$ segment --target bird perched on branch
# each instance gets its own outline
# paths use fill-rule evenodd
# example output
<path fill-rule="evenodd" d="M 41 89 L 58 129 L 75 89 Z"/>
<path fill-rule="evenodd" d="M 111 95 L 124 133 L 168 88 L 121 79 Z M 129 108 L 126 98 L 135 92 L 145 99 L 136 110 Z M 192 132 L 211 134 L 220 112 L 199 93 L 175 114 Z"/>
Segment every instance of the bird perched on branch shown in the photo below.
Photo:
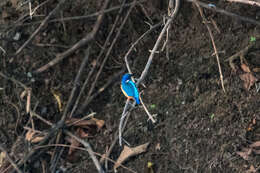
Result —
<path fill-rule="evenodd" d="M 124 95 L 129 99 L 135 100 L 136 102 L 136 104 L 140 104 L 139 92 L 137 87 L 136 86 L 136 85 L 132 80 L 131 78 L 132 74 L 126 74 L 124 75 L 123 76 L 121 82 L 121 89 Z"/>

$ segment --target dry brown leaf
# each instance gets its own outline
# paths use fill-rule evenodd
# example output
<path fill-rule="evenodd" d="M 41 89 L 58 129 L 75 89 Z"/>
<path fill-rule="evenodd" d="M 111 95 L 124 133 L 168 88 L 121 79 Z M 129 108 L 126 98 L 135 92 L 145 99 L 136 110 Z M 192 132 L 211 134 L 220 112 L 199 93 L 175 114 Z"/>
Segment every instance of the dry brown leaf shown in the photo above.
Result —
<path fill-rule="evenodd" d="M 255 73 L 260 72 L 260 68 L 259 67 L 257 68 L 253 68 L 253 72 L 257 72 Z"/>
<path fill-rule="evenodd" d="M 249 73 L 246 73 L 239 75 L 240 79 L 244 81 L 244 86 L 248 91 L 254 84 L 254 83 L 258 81 L 258 79 L 257 78 L 252 75 L 254 74 Z"/>
<path fill-rule="evenodd" d="M 252 153 L 252 149 L 250 148 L 243 148 L 242 151 L 238 152 L 235 152 L 245 160 L 249 160 L 249 155 Z"/>
<path fill-rule="evenodd" d="M 125 161 L 130 157 L 135 156 L 144 152 L 146 152 L 147 148 L 149 145 L 149 143 L 145 143 L 145 144 L 137 146 L 138 147 L 131 148 L 127 146 L 124 146 L 124 148 L 116 162 L 114 166 L 114 170 L 115 170 Z"/>
<path fill-rule="evenodd" d="M 253 165 L 251 165 L 249 169 L 249 170 L 246 171 L 246 173 L 256 173 L 257 170 L 255 169 Z"/>
<path fill-rule="evenodd" d="M 33 143 L 37 143 L 43 140 L 44 138 L 44 137 L 42 134 L 41 136 L 37 135 L 36 134 L 34 131 L 30 130 L 26 133 L 25 139 L 30 142 Z"/>
<path fill-rule="evenodd" d="M 91 119 L 94 120 L 96 123 L 98 130 L 102 129 L 103 125 L 104 127 L 105 121 L 103 120 L 101 120 L 94 118 Z"/>
<path fill-rule="evenodd" d="M 241 68 L 244 72 L 249 73 L 252 71 L 250 69 L 246 64 L 242 63 L 241 66 Z"/>

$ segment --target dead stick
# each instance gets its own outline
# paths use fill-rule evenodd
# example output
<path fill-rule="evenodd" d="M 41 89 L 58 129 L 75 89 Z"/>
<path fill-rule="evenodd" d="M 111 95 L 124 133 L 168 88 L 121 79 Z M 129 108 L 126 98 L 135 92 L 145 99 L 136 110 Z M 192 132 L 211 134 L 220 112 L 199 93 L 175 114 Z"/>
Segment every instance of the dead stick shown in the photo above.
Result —
<path fill-rule="evenodd" d="M 0 149 L 5 155 L 7 159 L 18 173 L 23 173 L 19 168 L 17 165 L 11 158 L 7 152 L 1 144 L 0 145 Z"/>
<path fill-rule="evenodd" d="M 96 68 L 98 63 L 99 63 L 100 59 L 105 51 L 105 49 L 107 46 L 114 31 L 117 25 L 119 20 L 122 15 L 123 9 L 123 5 L 125 4 L 125 0 L 124 0 L 119 11 L 113 24 L 112 28 L 109 33 L 107 37 L 103 46 L 103 48 L 99 53 L 98 57 L 96 59 L 96 63 L 94 63 L 93 68 L 94 69 Z M 106 55 L 96 76 L 93 83 L 92 83 L 91 87 L 83 104 L 83 107 L 86 107 L 86 103 L 89 102 L 89 98 L 91 95 L 96 85 L 96 83 L 103 68 L 105 63 L 106 63 L 108 56 Z M 113 48 L 113 44 L 112 44 L 109 49 L 109 51 L 112 46 Z M 94 71 L 92 70 L 90 75 L 92 75 L 92 74 Z"/>
<path fill-rule="evenodd" d="M 40 25 L 29 38 L 16 52 L 15 55 L 18 55 L 27 44 L 32 41 L 32 40 L 38 33 L 43 27 L 45 25 L 52 15 L 54 15 L 65 1 L 66 0 L 61 0 L 55 8 L 55 9 L 52 10 L 49 14 L 43 21 Z"/>
<path fill-rule="evenodd" d="M 80 69 L 79 69 L 74 82 L 74 85 L 69 98 L 68 103 L 67 103 L 64 111 L 60 121 L 62 121 L 64 122 L 67 117 L 69 110 L 74 102 L 74 100 L 76 96 L 77 91 L 79 88 L 79 82 L 85 67 L 89 57 L 89 53 L 91 48 L 91 46 L 89 46 L 86 51 L 85 56 L 81 64 Z M 57 147 L 56 147 L 54 152 L 51 158 L 51 163 L 52 163 L 51 167 L 52 171 L 50 172 L 54 172 L 56 168 L 58 159 L 57 157 L 61 155 L 62 154 L 58 154 L 64 150 L 57 149 L 59 148 Z M 60 130 L 56 138 L 56 143 L 59 143 L 60 139 L 62 136 L 62 130 Z"/>
<path fill-rule="evenodd" d="M 76 110 L 81 97 L 85 90 L 86 86 L 87 85 L 90 78 L 94 72 L 105 50 L 105 49 L 102 49 L 99 54 L 95 61 L 95 63 L 93 63 L 93 66 L 87 77 L 85 81 L 78 97 L 71 112 L 70 117 L 72 117 L 72 116 Z M 111 36 L 114 31 L 115 28 L 120 17 L 121 12 L 122 14 L 122 8 L 123 10 L 124 2 L 120 7 L 120 9 L 118 14 L 112 27 L 112 28 L 109 33 L 103 46 L 103 48 L 105 48 L 108 44 Z M 87 96 L 86 99 L 89 104 L 90 97 L 89 99 L 91 92 L 92 94 L 92 89 L 91 88 Z M 85 104 L 85 108 L 87 105 L 88 104 Z M 85 109 L 84 107 L 81 109 Z"/>
<path fill-rule="evenodd" d="M 140 78 L 138 80 L 136 84 L 138 86 L 145 78 L 147 74 L 151 64 L 156 51 L 157 51 L 158 48 L 163 36 L 165 33 L 168 27 L 169 26 L 176 16 L 178 12 L 180 4 L 180 0 L 176 0 L 175 3 L 175 8 L 170 17 L 167 21 L 160 34 L 153 48 L 146 65 L 142 73 Z"/>
<path fill-rule="evenodd" d="M 132 74 L 132 72 L 129 64 L 128 59 L 129 54 L 133 51 L 134 48 L 139 42 L 141 40 L 147 35 L 153 31 L 160 26 L 163 22 L 160 22 L 154 25 L 155 26 L 149 27 L 151 28 L 144 33 L 132 44 L 130 48 L 126 54 L 124 58 L 125 60 L 126 65 L 128 72 L 128 73 Z"/>
<path fill-rule="evenodd" d="M 112 84 L 115 83 L 115 82 L 119 77 L 120 76 L 125 72 L 125 69 L 123 69 L 117 73 L 110 78 L 109 79 L 99 90 L 98 88 L 98 91 L 90 96 L 87 102 L 85 103 L 84 104 L 79 110 L 78 113 L 81 114 L 83 113 L 86 108 L 91 102 L 94 98 L 95 98 L 106 89 Z"/>
<path fill-rule="evenodd" d="M 232 2 L 236 2 L 250 5 L 255 6 L 259 6 L 260 8 L 260 3 L 255 1 L 247 0 L 228 0 L 226 1 Z"/>
<path fill-rule="evenodd" d="M 204 15 L 201 8 L 197 2 L 197 0 L 194 1 L 194 2 L 196 5 L 199 11 L 203 21 L 204 21 L 204 23 L 206 26 L 210 36 L 211 40 L 215 53 L 218 66 L 220 77 L 222 88 L 225 94 L 226 91 L 225 90 L 223 79 L 222 71 L 219 59 L 218 51 L 217 50 L 214 39 L 212 32 Z"/>
<path fill-rule="evenodd" d="M 87 105 L 89 96 L 92 94 L 92 90 L 93 91 L 97 81 L 102 71 L 107 59 L 108 59 L 109 56 L 121 32 L 121 31 L 123 28 L 133 8 L 136 4 L 137 3 L 133 3 L 127 13 L 123 21 L 118 30 L 118 32 L 117 32 L 115 37 L 112 42 L 110 47 L 109 48 L 101 65 L 97 74 L 93 83 L 89 92 L 88 91 L 88 95 L 83 104 L 81 108 L 82 109 L 80 110 L 85 109 L 86 105 Z M 137 0 L 133 1 L 136 2 L 136 1 Z"/>
<path fill-rule="evenodd" d="M 258 25 L 260 26 L 260 22 L 257 21 L 250 18 L 249 18 L 242 16 L 238 15 L 234 13 L 229 12 L 223 9 L 219 8 L 215 6 L 213 7 L 208 4 L 198 1 L 197 2 L 198 4 L 204 8 L 215 11 L 222 14 L 235 18 L 242 21 L 248 22 L 253 24 Z M 196 0 L 185 0 L 189 2 L 193 2 Z"/>
<path fill-rule="evenodd" d="M 71 131 L 65 130 L 64 131 L 67 135 L 71 137 L 83 145 L 87 150 L 91 157 L 91 158 L 93 161 L 99 173 L 105 173 L 105 172 L 101 166 L 94 153 L 89 143 L 84 140 L 83 140 L 70 132 Z"/>
<path fill-rule="evenodd" d="M 48 21 L 47 23 L 52 23 L 57 22 L 64 21 L 79 20 L 86 19 L 98 16 L 98 15 L 102 14 L 102 10 L 88 15 L 80 16 L 67 17 L 54 19 Z M 107 13 L 115 11 L 121 8 L 122 5 L 117 5 L 119 6 L 115 6 L 108 9 L 104 10 L 104 13 Z M 31 23 L 19 24 L 15 25 L 15 27 L 20 26 L 28 26 L 38 24 L 42 22 L 43 21 L 39 21 Z M 123 5 L 123 8 L 126 8 L 132 5 L 134 3 L 132 2 L 130 3 L 125 3 L 127 4 Z M 136 3 L 140 4 L 147 1 L 148 0 L 141 0 Z M 12 27 L 8 28 L 11 29 L 11 28 Z"/>
<path fill-rule="evenodd" d="M 61 61 L 65 58 L 72 54 L 74 52 L 79 48 L 83 46 L 94 39 L 102 21 L 104 16 L 104 11 L 106 8 L 110 0 L 106 0 L 102 8 L 103 13 L 99 15 L 96 22 L 94 27 L 90 33 L 89 33 L 83 38 L 75 44 L 69 49 L 62 53 L 57 55 L 54 59 L 45 65 L 41 67 L 35 71 L 33 72 L 36 73 L 41 73 L 45 71 L 51 67 L 55 65 Z"/>
<path fill-rule="evenodd" d="M 136 83 L 137 86 L 144 80 L 147 74 L 151 64 L 156 51 L 157 51 L 158 48 L 163 36 L 165 33 L 167 29 L 176 16 L 178 12 L 180 4 L 180 0 L 176 0 L 175 2 L 175 6 L 174 10 L 171 15 L 168 19 L 159 36 L 153 48 L 146 65 L 141 75 L 141 76 Z M 122 125 L 127 123 L 127 120 L 125 123 L 124 121 L 126 114 L 126 112 L 129 106 L 129 101 L 128 99 L 125 105 L 124 110 L 121 117 L 120 121 L 119 130 L 119 141 L 120 147 L 122 144 L 122 134 L 123 132 Z M 133 106 L 135 106 L 135 101 Z"/>
<path fill-rule="evenodd" d="M 69 131 L 68 130 L 64 130 L 65 134 L 73 138 L 79 142 L 83 145 L 85 146 L 91 157 L 96 167 L 100 173 L 103 173 L 104 172 L 97 159 L 89 143 L 81 139 L 73 134 Z M 54 124 L 43 118 L 36 114 L 34 115 L 42 121 L 51 126 L 55 125 Z M 55 145 L 58 146 L 58 145 L 59 144 Z M 39 146 L 38 150 L 40 148 Z"/>

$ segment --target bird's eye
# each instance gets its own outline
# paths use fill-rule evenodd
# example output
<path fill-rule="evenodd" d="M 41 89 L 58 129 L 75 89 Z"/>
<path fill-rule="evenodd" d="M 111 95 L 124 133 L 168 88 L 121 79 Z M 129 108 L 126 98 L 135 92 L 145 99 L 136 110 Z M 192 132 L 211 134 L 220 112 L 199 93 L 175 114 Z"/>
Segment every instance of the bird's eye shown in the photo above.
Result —
<path fill-rule="evenodd" d="M 131 80 L 126 80 L 126 82 L 129 82 Z"/>

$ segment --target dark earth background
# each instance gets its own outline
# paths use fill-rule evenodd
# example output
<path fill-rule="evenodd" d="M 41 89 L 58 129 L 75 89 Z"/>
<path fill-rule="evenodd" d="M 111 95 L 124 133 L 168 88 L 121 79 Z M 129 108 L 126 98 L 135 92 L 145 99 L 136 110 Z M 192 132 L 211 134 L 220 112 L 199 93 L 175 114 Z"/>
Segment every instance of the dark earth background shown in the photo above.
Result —
<path fill-rule="evenodd" d="M 141 86 L 143 100 L 151 113 L 156 114 L 158 122 L 152 126 L 147 122 L 147 116 L 143 108 L 139 106 L 133 110 L 127 126 L 127 132 L 123 136 L 133 147 L 150 142 L 147 152 L 128 159 L 123 165 L 137 172 L 146 172 L 148 160 L 154 164 L 153 170 L 157 173 L 202 172 L 259 172 L 260 165 L 259 148 L 252 148 L 252 144 L 260 140 L 260 94 L 254 84 L 248 91 L 239 76 L 243 72 L 240 67 L 241 63 L 238 57 L 234 62 L 238 69 L 235 73 L 225 60 L 249 45 L 252 38 L 256 38 L 255 44 L 245 57 L 250 67 L 260 67 L 260 53 L 259 44 L 260 33 L 259 26 L 232 18 L 228 16 L 209 10 L 203 9 L 206 18 L 214 20 L 220 32 L 210 23 L 217 49 L 219 53 L 226 93 L 222 91 L 217 63 L 209 34 L 196 6 L 191 3 L 183 1 L 178 15 L 172 24 L 169 41 L 169 60 L 166 56 L 165 51 L 156 54 L 148 74 L 144 82 L 146 88 Z M 61 118 L 57 103 L 52 93 L 53 90 L 60 95 L 63 105 L 65 105 L 72 89 L 74 80 L 84 56 L 87 45 L 79 49 L 57 65 L 38 75 L 33 76 L 33 80 L 28 74 L 55 58 L 55 55 L 66 50 L 91 31 L 97 17 L 75 20 L 62 21 L 47 23 L 31 43 L 26 46 L 18 56 L 12 56 L 15 52 L 29 37 L 39 25 L 33 23 L 42 20 L 58 3 L 54 0 L 49 2 L 38 9 L 35 15 L 43 15 L 15 23 L 19 18 L 28 13 L 28 5 L 21 7 L 17 5 L 20 1 L 0 2 L 1 18 L 0 22 L 1 36 L 0 45 L 6 52 L 6 56 L 1 51 L 0 68 L 1 72 L 25 84 L 32 89 L 32 108 L 36 107 L 36 112 L 46 119 L 54 123 Z M 166 4 L 155 1 L 148 1 L 134 7 L 107 61 L 95 88 L 94 93 L 98 91 L 108 80 L 112 76 L 116 74 L 125 67 L 124 56 L 130 47 L 149 27 L 148 22 L 153 25 L 162 20 L 167 11 Z M 83 115 L 96 112 L 95 118 L 105 120 L 105 127 L 98 131 L 88 140 L 95 152 L 104 154 L 113 141 L 126 100 L 120 90 L 120 77 L 115 82 L 98 95 L 88 106 Z M 24 89 L 15 83 L 0 76 L 0 141 L 9 153 L 18 137 L 24 137 L 24 129 L 29 117 L 26 113 L 26 99 L 19 98 Z M 151 50 L 163 26 L 155 30 L 139 43 L 129 57 L 134 76 L 139 77 L 148 59 Z M 91 48 L 89 60 L 83 74 L 83 79 L 88 75 L 117 16 L 118 10 L 106 13 Z M 86 1 L 77 0 L 66 2 L 59 11 L 52 19 L 64 17 L 79 16 L 91 14 L 100 10 L 103 3 L 99 1 Z M 58 167 L 66 167 L 68 172 L 96 172 L 96 169 L 87 152 L 76 152 L 74 158 L 69 159 L 66 155 L 66 148 Z M 242 16 L 246 16 L 259 21 L 260 15 L 260 8 L 243 4 L 233 3 L 222 1 L 210 1 L 218 7 Z M 115 161 L 122 149 L 117 143 L 109 157 Z M 50 127 L 35 118 L 36 129 L 43 131 Z M 41 166 L 33 164 L 28 172 L 42 172 Z M 85 96 L 95 78 L 97 69 L 86 88 Z M 111 0 L 109 7 L 121 5 L 117 0 Z M 15 33 L 21 33 L 21 38 L 17 41 L 13 40 Z M 127 11 L 125 7 L 123 14 L 119 19 L 119 27 Z M 32 2 L 33 8 L 44 1 L 40 0 Z M 41 159 L 48 161 L 50 155 L 44 154 Z M 119 167 L 118 172 L 130 172 L 125 169 Z M 260 73 L 258 72 L 253 75 L 260 80 Z M 15 161 L 17 153 L 12 157 Z M 112 164 L 108 167 L 112 170 Z M 54 149 L 50 147 L 49 152 Z"/>

